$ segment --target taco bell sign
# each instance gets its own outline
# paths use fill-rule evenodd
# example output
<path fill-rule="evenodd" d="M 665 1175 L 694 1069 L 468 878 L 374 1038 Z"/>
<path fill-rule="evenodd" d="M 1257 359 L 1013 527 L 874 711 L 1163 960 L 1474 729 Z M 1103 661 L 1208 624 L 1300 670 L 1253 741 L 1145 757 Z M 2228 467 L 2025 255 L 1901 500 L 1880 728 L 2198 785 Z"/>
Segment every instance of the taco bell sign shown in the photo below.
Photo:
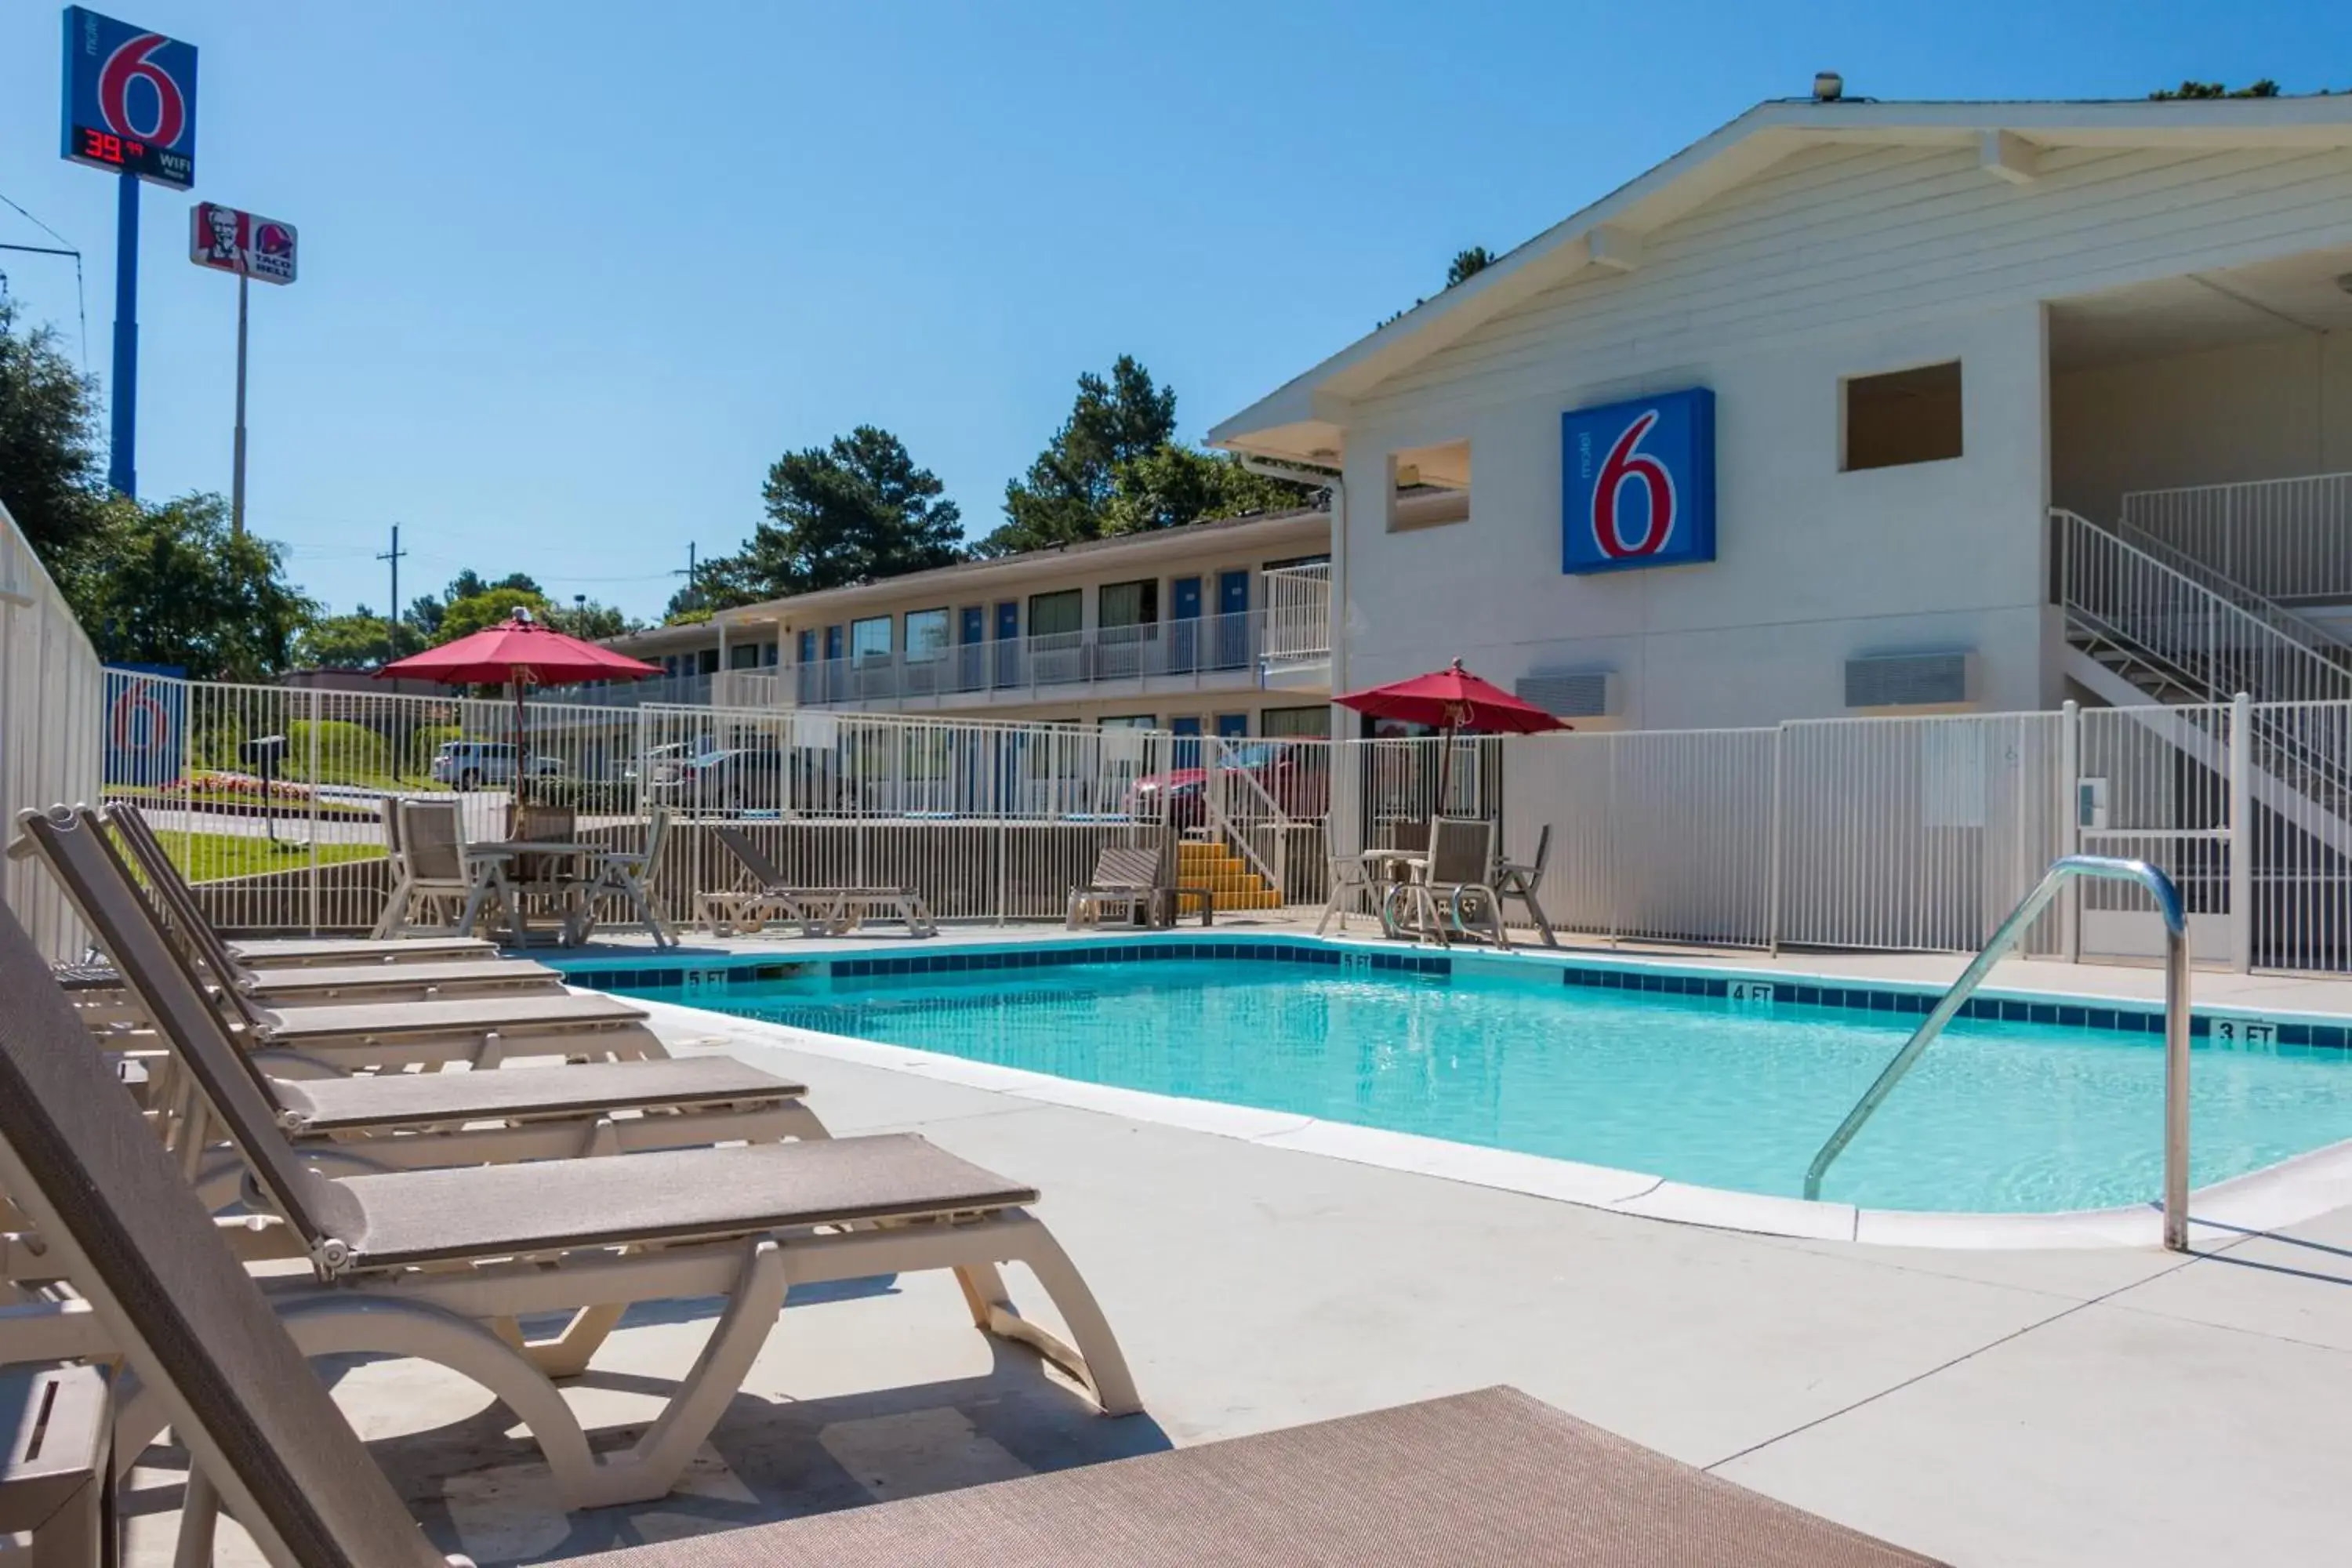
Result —
<path fill-rule="evenodd" d="M 1697 387 L 1563 414 L 1564 573 L 1577 574 L 1712 562 L 1716 557 L 1714 441 L 1714 398 L 1711 389 Z"/>

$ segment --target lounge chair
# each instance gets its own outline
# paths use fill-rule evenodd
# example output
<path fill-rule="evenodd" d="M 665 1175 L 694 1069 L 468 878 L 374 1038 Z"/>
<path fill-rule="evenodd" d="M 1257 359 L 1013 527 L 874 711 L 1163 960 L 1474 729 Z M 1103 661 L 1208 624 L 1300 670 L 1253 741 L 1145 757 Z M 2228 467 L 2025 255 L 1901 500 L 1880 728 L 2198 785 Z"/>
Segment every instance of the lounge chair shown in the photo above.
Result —
<path fill-rule="evenodd" d="M 877 887 L 821 887 L 789 883 L 751 836 L 740 827 L 717 825 L 709 828 L 739 867 L 730 888 L 698 895 L 695 918 L 719 935 L 758 930 L 772 921 L 797 921 L 807 937 L 845 936 L 878 914 L 887 914 L 904 922 L 914 937 L 936 935 L 937 924 L 926 901 L 910 889 Z"/>
<path fill-rule="evenodd" d="M 0 1542 L 16 1535 L 30 1538 L 27 1568 L 111 1568 L 117 1559 L 110 1545 L 118 1522 L 114 1515 L 110 1453 L 112 1402 L 106 1371 L 94 1364 L 0 1367 Z M 18 1561 L 14 1553 L 0 1553 L 8 1563 Z"/>
<path fill-rule="evenodd" d="M 99 944 L 117 958 L 119 973 L 176 1059 L 184 1063 L 194 1048 L 181 1031 L 204 1028 L 273 1103 L 277 1123 L 312 1163 L 332 1172 L 480 1163 L 828 1135 L 804 1103 L 805 1088 L 724 1056 L 584 1063 L 509 1072 L 345 1075 L 289 1052 L 245 1053 L 215 1010 L 173 1004 L 201 994 L 197 974 L 182 952 L 163 940 L 129 886 L 111 844 L 84 818 L 30 818 L 26 828 Z M 232 1156 L 200 1157 L 204 1121 L 171 1086 L 163 1086 L 149 1108 L 166 1122 L 167 1140 L 186 1150 L 201 1190 L 218 1205 L 237 1195 L 241 1168 Z"/>
<path fill-rule="evenodd" d="M 1047 1229 L 1027 1211 L 1037 1192 L 971 1164 L 908 1133 L 332 1177 L 311 1168 L 278 1129 L 274 1107 L 206 1020 L 205 1000 L 165 973 L 158 999 L 206 1107 L 244 1160 L 257 1198 L 281 1219 L 314 1279 L 272 1282 L 280 1312 L 306 1352 L 415 1355 L 460 1372 L 501 1398 L 537 1438 L 568 1508 L 649 1500 L 667 1494 L 731 1399 L 780 1312 L 787 1285 L 944 1268 L 957 1273 L 977 1327 L 1051 1358 L 1082 1382 L 1107 1415 L 1139 1409 L 1124 1361 L 1093 1296 Z M 12 916 L 0 922 L 0 1095 L 38 1101 L 1 1113 L 0 1136 L 33 1138 L 60 1117 L 81 1130 L 66 1145 L 141 1143 L 163 1153 L 100 1053 L 75 1046 L 79 1024 Z M 578 1374 L 630 1304 L 713 1298 L 727 1301 L 709 1342 L 667 1407 L 629 1448 L 592 1455 L 586 1435 L 550 1379 Z M 184 1183 L 177 1201 L 142 1211 L 137 1245 L 167 1251 L 215 1244 L 203 1206 Z M 997 1268 L 1023 1262 L 1054 1300 L 1076 1349 L 1017 1315 Z M 119 1463 L 125 1464 L 178 1414 L 144 1390 L 118 1416 Z M 29 1194 L 61 1193 L 0 1164 L 0 1187 L 31 1215 L 45 1241 L 58 1216 Z M 569 1312 L 560 1335 L 520 1347 L 508 1337 L 520 1319 Z"/>
<path fill-rule="evenodd" d="M 539 1054 L 579 1058 L 667 1057 L 667 1051 L 646 1026 L 646 1011 L 601 995 L 579 994 L 496 995 L 460 999 L 268 1007 L 235 987 L 221 987 L 216 997 L 257 1045 L 292 1049 L 345 1068 L 438 1066 L 462 1060 L 478 1068 L 493 1066 L 509 1057 Z M 49 816 L 50 821 L 77 820 L 102 837 L 99 816 L 86 807 L 76 813 L 58 806 Z M 127 868 L 108 858 L 121 887 L 137 891 Z M 163 929 L 142 897 L 139 904 L 160 936 Z M 21 820 L 27 825 L 41 814 L 26 812 Z"/>
<path fill-rule="evenodd" d="M 1123 919 L 1160 927 L 1174 927 L 1187 900 L 1197 905 L 1204 928 L 1213 921 L 1214 889 L 1204 888 L 1179 888 L 1170 877 L 1168 847 L 1163 843 L 1137 846 L 1105 846 L 1099 852 L 1087 885 L 1071 888 L 1066 902 L 1066 927 L 1097 926 L 1108 910 L 1121 910 Z"/>
<path fill-rule="evenodd" d="M 1545 873 L 1552 835 L 1552 825 L 1545 822 L 1540 830 L 1535 853 L 1529 862 L 1517 864 L 1498 858 L 1488 879 L 1498 900 L 1516 900 L 1525 906 L 1546 947 L 1559 947 L 1555 931 L 1539 902 L 1538 894 Z"/>
<path fill-rule="evenodd" d="M 1736 1562 L 1752 1568 L 1896 1568 L 1928 1561 L 1586 1426 L 1514 1390 L 1495 1389 L 1307 1426 L 572 1560 L 581 1568 L 764 1568 L 782 1563 L 956 1562 L 1265 1568 L 1299 1564 L 1570 1563 L 1629 1568 Z M 271 1303 L 223 1243 L 93 1052 L 59 1048 L 73 1030 L 14 920 L 0 918 L 0 982 L 28 1003 L 0 1016 L 0 1185 L 18 1194 L 83 1310 L 57 1331 L 127 1363 L 140 1389 L 121 1425 L 125 1446 L 168 1423 L 191 1457 L 180 1561 L 204 1561 L 216 1500 L 237 1519 L 277 1568 L 446 1568 L 304 1358 L 349 1339 L 350 1300 Z"/>
<path fill-rule="evenodd" d="M 158 914 L 217 982 L 270 1005 L 304 1005 L 338 1000 L 379 1002 L 537 993 L 554 994 L 563 990 L 562 974 L 542 964 L 495 955 L 459 956 L 431 963 L 310 965 L 295 970 L 257 970 L 237 959 L 204 915 L 189 890 L 172 875 L 169 857 L 137 808 L 116 805 L 101 810 L 100 818 L 116 829 L 136 865 Z"/>

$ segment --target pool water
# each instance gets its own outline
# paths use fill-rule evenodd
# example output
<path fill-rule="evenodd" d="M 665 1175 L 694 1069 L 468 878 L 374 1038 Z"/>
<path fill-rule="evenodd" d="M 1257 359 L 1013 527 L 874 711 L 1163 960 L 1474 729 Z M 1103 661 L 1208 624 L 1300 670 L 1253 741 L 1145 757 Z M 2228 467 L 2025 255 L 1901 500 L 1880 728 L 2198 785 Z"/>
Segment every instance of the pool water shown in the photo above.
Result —
<path fill-rule="evenodd" d="M 1269 963 L 1168 960 L 904 977 L 762 981 L 698 993 L 636 987 L 636 994 L 1081 1080 L 1287 1112 L 1644 1173 L 1696 1184 L 1795 1196 L 1814 1152 L 1916 1026 L 1916 1018 L 1784 1004 L 1766 1014 L 1722 999 Z M 1822 1197 L 1879 1208 L 1972 1212 L 2053 1212 L 2152 1201 L 2160 1191 L 2163 1058 L 2159 1036 L 1962 1018 L 1934 1045 L 1827 1175 Z M 2201 1186 L 2352 1136 L 2352 1051 L 2305 1046 L 2239 1052 L 2199 1041 L 2192 1068 L 2192 1183 Z"/>

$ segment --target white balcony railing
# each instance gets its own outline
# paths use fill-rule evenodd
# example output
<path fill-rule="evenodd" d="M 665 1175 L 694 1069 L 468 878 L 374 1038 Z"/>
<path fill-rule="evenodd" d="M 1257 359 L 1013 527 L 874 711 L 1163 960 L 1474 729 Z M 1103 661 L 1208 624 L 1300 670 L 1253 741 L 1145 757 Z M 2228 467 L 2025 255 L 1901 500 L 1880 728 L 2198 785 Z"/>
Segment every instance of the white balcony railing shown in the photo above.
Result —
<path fill-rule="evenodd" d="M 1270 664 L 1309 663 L 1328 660 L 1330 655 L 1330 569 L 1328 562 L 1309 565 L 1270 570 L 1262 574 L 1265 619 L 1263 656 Z"/>
<path fill-rule="evenodd" d="M 2262 596 L 2284 603 L 2352 600 L 2352 472 L 2128 493 L 2123 498 L 2123 521 Z"/>
<path fill-rule="evenodd" d="M 1283 608 L 965 644 L 916 655 L 871 655 L 788 667 L 792 700 L 800 706 L 856 705 L 1015 692 L 1033 695 L 1114 682 L 1173 681 L 1209 689 L 1256 684 L 1276 658 L 1273 632 L 1281 632 L 1281 662 L 1293 665 L 1307 660 L 1309 611 L 1297 603 Z"/>

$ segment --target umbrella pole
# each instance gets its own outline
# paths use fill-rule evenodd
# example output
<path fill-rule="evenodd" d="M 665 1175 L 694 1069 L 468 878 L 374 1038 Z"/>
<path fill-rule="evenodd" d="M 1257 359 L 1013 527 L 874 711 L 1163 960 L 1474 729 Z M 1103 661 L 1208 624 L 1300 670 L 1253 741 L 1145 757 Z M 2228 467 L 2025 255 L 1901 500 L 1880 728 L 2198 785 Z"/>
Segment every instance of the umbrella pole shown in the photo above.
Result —
<path fill-rule="evenodd" d="M 1456 727 L 1450 722 L 1441 733 L 1441 751 L 1437 773 L 1437 786 L 1432 819 L 1445 816 L 1450 783 L 1451 765 L 1456 731 Z"/>
<path fill-rule="evenodd" d="M 530 777 L 529 754 L 524 700 L 524 682 L 519 674 L 510 683 L 514 698 L 517 768 L 512 785 L 512 805 L 509 836 L 513 837 L 520 830 L 522 808 L 526 803 L 527 781 Z"/>

